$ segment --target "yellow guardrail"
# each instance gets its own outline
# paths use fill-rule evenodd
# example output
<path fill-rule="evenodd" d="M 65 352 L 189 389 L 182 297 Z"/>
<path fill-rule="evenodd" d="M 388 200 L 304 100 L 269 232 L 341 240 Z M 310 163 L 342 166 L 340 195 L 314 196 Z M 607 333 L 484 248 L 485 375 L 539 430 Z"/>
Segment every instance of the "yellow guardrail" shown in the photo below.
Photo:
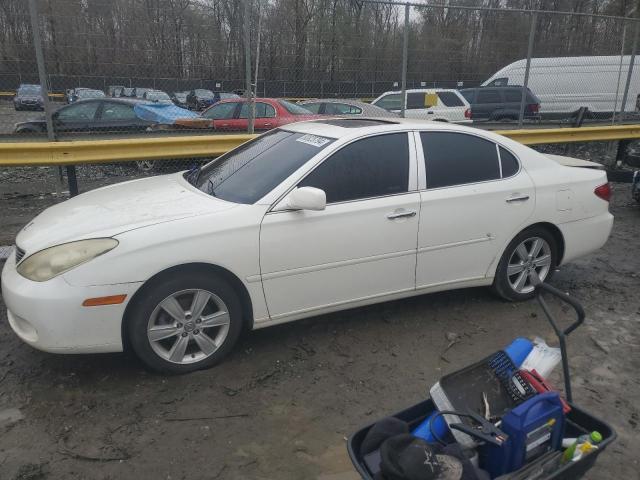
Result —
<path fill-rule="evenodd" d="M 233 135 L 216 135 L 182 136 L 103 140 L 47 142 L 38 142 L 0 143 L 0 166 L 24 166 L 67 165 L 89 163 L 109 163 L 125 161 L 166 159 L 219 156 L 255 136 L 247 134 L 235 134 Z M 640 139 L 640 124 L 630 125 L 571 128 L 504 130 L 495 132 L 527 145 L 632 139 Z"/>
<path fill-rule="evenodd" d="M 0 96 L 11 96 L 11 97 L 15 96 L 16 92 L 14 91 L 0 91 Z M 65 96 L 63 93 L 53 93 L 49 92 L 49 97 L 61 98 Z"/>

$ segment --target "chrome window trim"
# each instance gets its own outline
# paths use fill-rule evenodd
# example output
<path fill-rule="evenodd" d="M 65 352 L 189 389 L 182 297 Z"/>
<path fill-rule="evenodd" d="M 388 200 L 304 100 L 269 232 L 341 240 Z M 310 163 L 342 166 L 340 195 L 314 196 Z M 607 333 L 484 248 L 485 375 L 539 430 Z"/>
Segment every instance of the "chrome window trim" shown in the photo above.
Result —
<path fill-rule="evenodd" d="M 416 181 L 417 179 L 417 173 L 415 169 L 417 158 L 415 154 L 415 149 L 411 150 L 411 136 L 412 130 L 401 130 L 397 131 L 381 132 L 372 133 L 352 139 L 346 143 L 342 144 L 336 149 L 330 152 L 310 169 L 279 197 L 271 204 L 266 213 L 266 214 L 287 212 L 295 211 L 293 210 L 286 210 L 272 211 L 293 189 L 297 188 L 298 184 L 303 180 L 328 159 L 341 150 L 355 142 L 372 137 L 393 134 L 403 133 L 407 136 L 409 159 L 409 172 L 406 192 L 400 192 L 393 194 L 349 200 L 338 202 L 326 203 L 327 207 L 340 204 L 371 200 L 371 199 L 384 198 L 413 193 L 419 190 L 412 190 L 412 171 Z M 417 181 L 413 183 L 416 185 Z"/>

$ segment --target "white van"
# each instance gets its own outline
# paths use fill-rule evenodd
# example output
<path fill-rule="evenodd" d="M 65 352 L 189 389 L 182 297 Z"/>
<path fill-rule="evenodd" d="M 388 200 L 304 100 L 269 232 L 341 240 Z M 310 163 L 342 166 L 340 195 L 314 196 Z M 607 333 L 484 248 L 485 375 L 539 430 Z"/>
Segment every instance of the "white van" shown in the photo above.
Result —
<path fill-rule="evenodd" d="M 543 117 L 556 117 L 575 113 L 581 107 L 587 107 L 592 112 L 609 114 L 620 110 L 631 56 L 585 56 L 576 57 L 532 58 L 528 87 L 540 100 L 540 112 Z M 485 86 L 523 85 L 526 65 L 526 59 L 522 59 L 502 68 L 481 85 Z M 635 61 L 625 112 L 637 111 L 640 98 L 640 62 Z"/>
<path fill-rule="evenodd" d="M 422 119 L 445 122 L 466 123 L 472 123 L 470 105 L 457 89 L 406 89 L 405 118 Z M 374 100 L 371 104 L 395 113 L 400 113 L 402 106 L 402 91 L 391 91 L 384 93 Z"/>

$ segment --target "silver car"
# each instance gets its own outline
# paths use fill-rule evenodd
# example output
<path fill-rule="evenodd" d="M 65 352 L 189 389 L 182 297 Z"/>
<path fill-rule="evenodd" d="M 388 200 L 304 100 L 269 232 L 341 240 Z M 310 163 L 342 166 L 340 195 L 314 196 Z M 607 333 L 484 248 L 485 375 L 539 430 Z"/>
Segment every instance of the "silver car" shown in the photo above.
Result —
<path fill-rule="evenodd" d="M 327 115 L 342 116 L 387 117 L 398 117 L 398 115 L 381 108 L 361 101 L 345 99 L 316 99 L 299 102 L 298 103 L 314 113 Z"/>

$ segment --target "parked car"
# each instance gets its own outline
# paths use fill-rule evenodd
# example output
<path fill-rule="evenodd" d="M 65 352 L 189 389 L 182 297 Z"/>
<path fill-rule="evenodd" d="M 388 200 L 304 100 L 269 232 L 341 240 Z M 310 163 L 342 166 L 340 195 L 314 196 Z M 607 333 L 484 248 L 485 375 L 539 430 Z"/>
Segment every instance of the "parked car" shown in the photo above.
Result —
<path fill-rule="evenodd" d="M 630 65 L 631 57 L 627 55 L 622 58 L 618 56 L 596 56 L 531 58 L 528 86 L 540 98 L 540 112 L 543 118 L 563 118 L 574 115 L 582 107 L 587 107 L 590 112 L 603 116 L 609 115 L 615 110 L 620 111 L 624 88 Z M 523 85 L 527 59 L 521 59 L 506 66 L 487 79 L 482 85 L 487 86 Z M 625 111 L 634 112 L 640 99 L 640 69 L 633 68 Z M 620 88 L 616 89 L 618 83 Z"/>
<path fill-rule="evenodd" d="M 313 99 L 297 103 L 313 113 L 326 115 L 339 116 L 350 116 L 383 117 L 397 117 L 397 114 L 391 112 L 377 106 L 356 100 L 336 99 Z"/>
<path fill-rule="evenodd" d="M 83 100 L 99 98 L 103 98 L 106 96 L 104 92 L 100 90 L 87 88 L 78 88 L 71 90 L 68 94 L 67 103 L 73 103 L 80 100 Z"/>
<path fill-rule="evenodd" d="M 187 96 L 187 105 L 190 110 L 201 111 L 222 100 L 235 98 L 239 98 L 236 94 L 224 92 L 214 92 L 204 89 L 194 89 L 189 92 Z"/>
<path fill-rule="evenodd" d="M 158 129 L 166 126 L 178 128 L 211 128 L 211 122 L 203 119 L 195 113 L 171 104 L 158 104 L 151 102 L 128 99 L 119 99 L 107 97 L 100 99 L 81 100 L 62 107 L 52 114 L 52 118 L 55 131 L 60 133 L 71 132 L 131 132 Z M 16 124 L 15 133 L 37 133 L 46 132 L 46 121 L 44 117 Z"/>
<path fill-rule="evenodd" d="M 119 97 L 124 98 L 135 98 L 135 89 L 131 87 L 123 87 L 123 88 L 120 92 L 120 93 Z"/>
<path fill-rule="evenodd" d="M 535 279 L 547 280 L 557 267 L 596 250 L 606 242 L 612 227 L 606 171 L 562 165 L 563 157 L 550 157 L 490 131 L 429 122 L 352 118 L 319 120 L 288 125 L 252 139 L 200 169 L 117 184 L 85 193 L 45 210 L 17 234 L 15 253 L 7 259 L 2 274 L 2 291 L 10 326 L 23 341 L 40 350 L 62 353 L 117 352 L 126 344 L 151 368 L 179 374 L 214 365 L 231 351 L 241 332 L 353 307 L 455 288 L 490 286 L 500 295 L 512 301 L 533 298 Z"/>
<path fill-rule="evenodd" d="M 14 107 L 16 111 L 23 110 L 44 110 L 44 99 L 42 93 L 41 85 L 27 84 L 21 84 L 16 92 L 16 94 L 13 99 Z"/>
<path fill-rule="evenodd" d="M 411 89 L 406 91 L 405 106 L 405 118 L 422 119 L 445 122 L 466 123 L 471 123 L 471 106 L 458 90 L 446 89 Z M 393 91 L 384 93 L 373 101 L 373 105 L 395 113 L 401 112 L 403 100 L 401 91 Z"/>
<path fill-rule="evenodd" d="M 522 96 L 522 86 L 507 86 L 505 87 L 484 87 L 463 89 L 459 91 L 471 105 L 471 120 L 508 121 L 518 120 L 520 111 Z M 524 119 L 540 120 L 540 100 L 529 90 L 527 90 L 525 101 Z"/>
<path fill-rule="evenodd" d="M 634 172 L 632 182 L 632 197 L 636 202 L 640 203 L 640 170 Z"/>
<path fill-rule="evenodd" d="M 120 97 L 122 93 L 122 92 L 125 87 L 120 85 L 112 85 L 108 87 L 107 92 L 107 96 L 112 97 Z"/>
<path fill-rule="evenodd" d="M 151 91 L 154 90 L 150 88 L 134 87 L 131 93 L 131 97 L 134 98 L 142 99 L 144 95 L 147 91 Z"/>
<path fill-rule="evenodd" d="M 171 104 L 173 103 L 169 95 L 163 91 L 155 90 L 148 90 L 143 95 L 143 99 L 146 100 L 158 103 L 164 103 Z"/>
<path fill-rule="evenodd" d="M 255 103 L 255 115 L 254 128 L 258 131 L 268 130 L 294 122 L 322 118 L 322 116 L 314 114 L 302 106 L 281 99 L 263 98 L 256 98 Z M 202 113 L 203 118 L 212 119 L 214 129 L 220 131 L 238 131 L 247 130 L 248 124 L 249 103 L 246 99 L 238 98 L 220 101 Z"/>
<path fill-rule="evenodd" d="M 171 99 L 175 105 L 176 105 L 183 108 L 188 108 L 187 100 L 187 96 L 189 93 L 189 91 L 184 91 L 180 92 L 173 92 L 171 96 Z"/>

